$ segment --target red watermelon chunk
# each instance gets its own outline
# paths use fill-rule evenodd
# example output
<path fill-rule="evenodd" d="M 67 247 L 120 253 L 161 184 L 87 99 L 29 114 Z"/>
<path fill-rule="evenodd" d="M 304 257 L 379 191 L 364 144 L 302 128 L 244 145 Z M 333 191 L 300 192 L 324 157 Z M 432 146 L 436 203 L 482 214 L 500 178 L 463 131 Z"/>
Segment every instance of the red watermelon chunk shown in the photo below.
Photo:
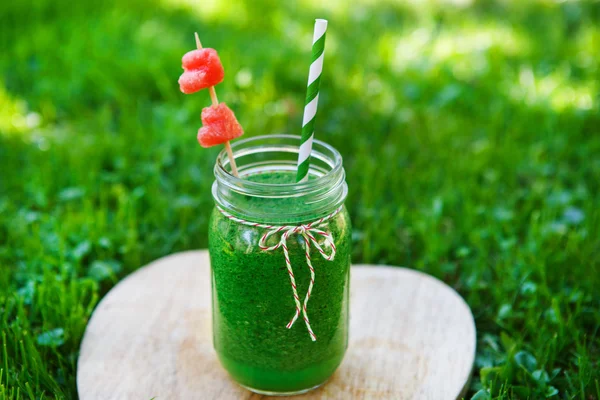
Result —
<path fill-rule="evenodd" d="M 179 79 L 180 88 L 183 93 L 190 94 L 205 88 L 216 85 L 223 81 L 224 75 L 224 70 L 216 50 L 209 48 L 203 48 L 201 49 L 193 50 L 185 54 L 182 59 L 182 65 L 184 72 Z"/>
<path fill-rule="evenodd" d="M 221 144 L 241 136 L 243 134 L 243 130 L 241 126 L 238 122 L 232 110 L 227 107 L 225 103 L 221 103 L 215 106 L 205 107 L 202 112 L 201 116 L 203 127 L 199 129 L 197 138 L 201 146 L 205 148 Z"/>

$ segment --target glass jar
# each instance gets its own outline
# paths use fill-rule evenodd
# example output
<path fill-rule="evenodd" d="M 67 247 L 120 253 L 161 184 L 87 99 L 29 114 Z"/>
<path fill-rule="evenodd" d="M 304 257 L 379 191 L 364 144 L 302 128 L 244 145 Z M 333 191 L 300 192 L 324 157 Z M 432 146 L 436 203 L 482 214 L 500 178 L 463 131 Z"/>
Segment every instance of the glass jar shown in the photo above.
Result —
<path fill-rule="evenodd" d="M 300 137 L 287 135 L 269 135 L 240 140 L 232 145 L 241 178 L 233 177 L 226 153 L 221 151 L 214 169 L 215 177 L 212 192 L 216 205 L 211 217 L 209 231 L 209 247 L 212 274 L 213 332 L 214 347 L 223 366 L 238 383 L 252 391 L 263 394 L 295 394 L 305 392 L 322 384 L 332 375 L 342 361 L 348 342 L 349 279 L 351 250 L 351 229 L 349 216 L 343 205 L 348 191 L 341 156 L 334 148 L 321 141 L 314 141 L 308 182 L 295 183 L 296 167 Z"/>

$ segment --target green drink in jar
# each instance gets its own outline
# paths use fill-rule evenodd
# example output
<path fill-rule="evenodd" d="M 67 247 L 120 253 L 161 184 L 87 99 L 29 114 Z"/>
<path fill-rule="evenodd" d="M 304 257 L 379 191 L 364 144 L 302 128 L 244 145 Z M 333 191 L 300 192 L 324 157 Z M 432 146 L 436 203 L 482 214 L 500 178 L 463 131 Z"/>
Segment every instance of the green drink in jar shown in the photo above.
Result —
<path fill-rule="evenodd" d="M 332 375 L 342 361 L 348 342 L 348 320 L 351 231 L 349 216 L 344 206 L 347 190 L 341 156 L 334 148 L 321 141 L 314 141 L 308 182 L 295 183 L 299 137 L 286 135 L 270 135 L 242 140 L 233 144 L 240 177 L 235 177 L 228 172 L 227 156 L 223 151 L 216 162 L 213 195 L 216 205 L 211 217 L 209 233 L 209 249 L 212 269 L 213 337 L 215 349 L 223 366 L 238 383 L 255 392 L 266 394 L 294 394 L 304 392 L 322 384 Z"/>

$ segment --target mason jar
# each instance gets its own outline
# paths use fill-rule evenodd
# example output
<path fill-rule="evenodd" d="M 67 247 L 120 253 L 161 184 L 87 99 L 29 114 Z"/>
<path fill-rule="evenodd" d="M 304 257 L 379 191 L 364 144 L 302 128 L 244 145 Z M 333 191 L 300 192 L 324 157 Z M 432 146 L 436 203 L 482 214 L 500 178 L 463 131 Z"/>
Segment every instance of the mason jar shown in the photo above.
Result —
<path fill-rule="evenodd" d="M 342 362 L 348 344 L 349 280 L 351 260 L 351 225 L 344 203 L 348 191 L 341 156 L 333 147 L 321 141 L 314 140 L 308 182 L 296 183 L 296 169 L 300 136 L 270 135 L 240 140 L 232 144 L 240 177 L 232 176 L 226 151 L 219 154 L 214 170 L 215 177 L 212 192 L 216 205 L 210 220 L 209 235 L 209 250 L 211 263 L 213 336 L 214 347 L 221 363 L 235 381 L 252 391 L 263 394 L 297 394 L 316 388 L 327 380 Z"/>

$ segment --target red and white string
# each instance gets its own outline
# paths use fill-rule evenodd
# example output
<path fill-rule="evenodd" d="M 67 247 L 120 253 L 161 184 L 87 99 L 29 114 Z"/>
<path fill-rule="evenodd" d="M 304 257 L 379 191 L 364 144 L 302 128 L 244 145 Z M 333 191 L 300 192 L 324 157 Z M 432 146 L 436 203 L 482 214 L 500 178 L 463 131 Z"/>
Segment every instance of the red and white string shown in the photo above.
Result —
<path fill-rule="evenodd" d="M 322 223 L 332 218 L 342 210 L 341 206 L 330 214 L 307 224 L 295 225 L 271 225 L 252 222 L 233 216 L 221 208 L 217 206 L 218 210 L 227 218 L 233 221 L 244 225 L 266 229 L 268 230 L 261 237 L 258 243 L 259 248 L 264 251 L 274 251 L 282 247 L 286 265 L 290 279 L 296 309 L 293 317 L 286 326 L 289 330 L 296 321 L 301 312 L 312 341 L 316 341 L 316 337 L 310 325 L 307 310 L 307 304 L 312 292 L 315 281 L 315 272 L 310 258 L 311 242 L 325 260 L 330 261 L 334 259 L 336 252 L 336 248 L 331 233 L 325 231 L 317 228 Z M 310 271 L 310 281 L 306 295 L 302 305 L 298 296 L 296 283 L 289 255 L 287 243 L 289 236 L 294 234 L 298 234 L 302 236 L 304 240 L 304 247 L 307 265 Z M 282 233 L 278 243 L 272 246 L 267 246 L 266 243 L 270 236 Z M 321 246 L 317 240 L 316 236 L 323 237 L 323 246 Z"/>

